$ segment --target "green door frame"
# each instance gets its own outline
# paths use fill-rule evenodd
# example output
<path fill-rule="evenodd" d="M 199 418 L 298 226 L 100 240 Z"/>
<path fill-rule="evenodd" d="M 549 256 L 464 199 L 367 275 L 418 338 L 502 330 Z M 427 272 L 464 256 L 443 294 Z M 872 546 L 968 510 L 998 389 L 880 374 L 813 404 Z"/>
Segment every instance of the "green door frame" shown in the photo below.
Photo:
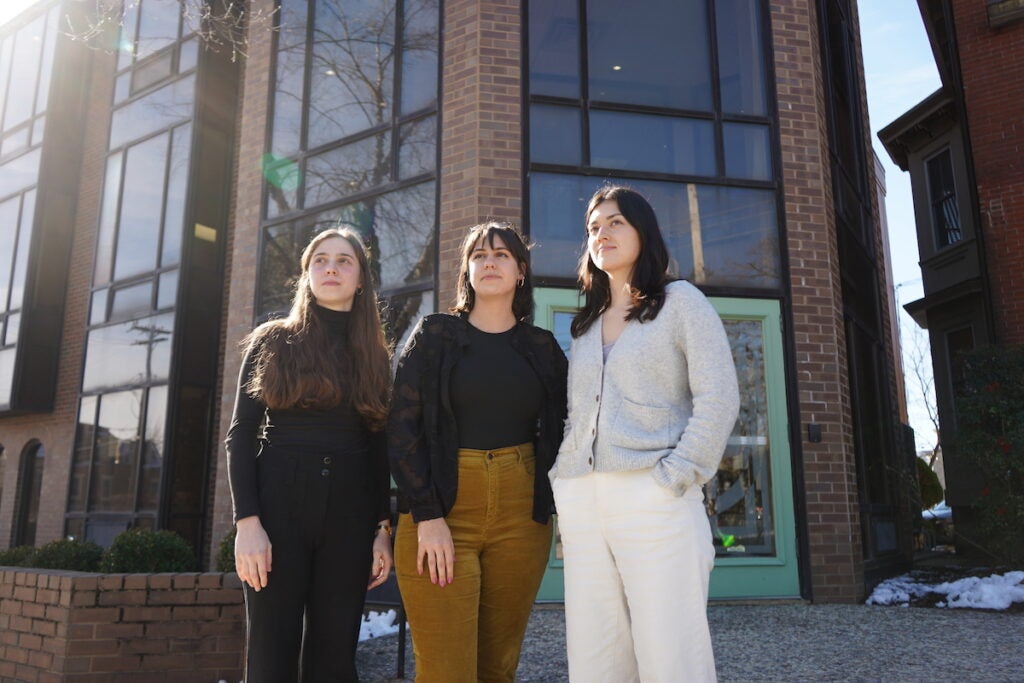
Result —
<path fill-rule="evenodd" d="M 714 297 L 709 300 L 724 320 L 754 321 L 762 325 L 762 334 L 769 431 L 768 443 L 769 447 L 771 494 L 776 553 L 772 556 L 718 556 L 711 576 L 710 597 L 716 599 L 799 597 L 800 593 L 795 521 L 781 324 L 780 303 L 775 300 L 720 298 Z M 570 340 L 563 316 L 556 327 L 556 314 L 574 314 L 580 303 L 577 291 L 572 289 L 538 288 L 535 292 L 536 324 L 554 332 L 566 349 Z M 553 542 L 548 568 L 538 594 L 538 601 L 560 601 L 564 599 L 563 562 L 557 555 L 559 549 Z"/>

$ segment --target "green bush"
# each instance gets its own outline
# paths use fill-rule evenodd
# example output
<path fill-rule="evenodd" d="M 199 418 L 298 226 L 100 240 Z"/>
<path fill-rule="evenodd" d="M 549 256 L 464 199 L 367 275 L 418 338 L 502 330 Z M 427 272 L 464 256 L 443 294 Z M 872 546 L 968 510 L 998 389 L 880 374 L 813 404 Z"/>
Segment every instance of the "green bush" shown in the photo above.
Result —
<path fill-rule="evenodd" d="M 233 527 L 225 536 L 220 544 L 219 550 L 216 563 L 216 570 L 220 572 L 234 572 L 236 568 L 235 563 L 234 547 L 236 534 L 236 528 Z"/>
<path fill-rule="evenodd" d="M 976 502 L 977 538 L 971 539 L 998 559 L 1013 564 L 1024 564 L 1024 546 L 1019 542 L 1020 531 L 1024 526 L 1024 347 L 987 347 L 962 355 L 962 385 L 956 399 L 958 432 L 955 444 L 958 457 L 979 473 L 983 483 Z"/>
<path fill-rule="evenodd" d="M 30 566 L 37 568 L 90 572 L 98 571 L 103 549 L 98 545 L 89 541 L 80 540 L 60 539 L 46 544 L 39 548 L 35 553 Z"/>
<path fill-rule="evenodd" d="M 118 535 L 110 546 L 103 554 L 100 570 L 109 573 L 142 573 L 183 572 L 196 571 L 197 562 L 191 546 L 179 535 L 167 530 L 156 531 L 141 529 L 131 529 Z"/>
<path fill-rule="evenodd" d="M 944 499 L 944 493 L 937 475 L 928 465 L 924 458 L 916 457 L 917 476 L 921 497 L 922 509 L 926 510 L 933 507 Z"/>
<path fill-rule="evenodd" d="M 37 549 L 32 546 L 22 545 L 4 551 L 0 551 L 0 566 L 19 567 L 31 567 Z"/>

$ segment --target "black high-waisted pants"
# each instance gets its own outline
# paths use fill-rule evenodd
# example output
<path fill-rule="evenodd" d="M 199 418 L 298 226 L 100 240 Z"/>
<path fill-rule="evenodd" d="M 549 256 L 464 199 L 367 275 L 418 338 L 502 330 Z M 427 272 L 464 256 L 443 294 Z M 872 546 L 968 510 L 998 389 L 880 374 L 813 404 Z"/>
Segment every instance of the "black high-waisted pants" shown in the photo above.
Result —
<path fill-rule="evenodd" d="M 258 592 L 245 585 L 247 625 L 246 683 L 348 683 L 358 681 L 355 656 L 371 560 L 375 510 L 371 484 L 369 454 L 364 450 L 308 450 L 265 446 L 257 459 L 261 520 L 272 545 L 272 565 L 267 587 Z"/>

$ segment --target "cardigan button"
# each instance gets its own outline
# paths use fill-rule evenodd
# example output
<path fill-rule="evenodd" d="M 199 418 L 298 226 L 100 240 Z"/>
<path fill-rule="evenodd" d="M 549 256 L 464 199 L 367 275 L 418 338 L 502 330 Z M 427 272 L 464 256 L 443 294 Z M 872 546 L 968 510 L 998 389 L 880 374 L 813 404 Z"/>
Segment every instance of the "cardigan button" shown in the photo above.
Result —
<path fill-rule="evenodd" d="M 330 474 L 330 470 L 326 468 L 323 468 L 321 472 L 321 476 L 324 477 L 328 477 Z"/>
<path fill-rule="evenodd" d="M 593 460 L 592 456 L 590 457 L 588 457 L 588 465 L 593 465 Z"/>

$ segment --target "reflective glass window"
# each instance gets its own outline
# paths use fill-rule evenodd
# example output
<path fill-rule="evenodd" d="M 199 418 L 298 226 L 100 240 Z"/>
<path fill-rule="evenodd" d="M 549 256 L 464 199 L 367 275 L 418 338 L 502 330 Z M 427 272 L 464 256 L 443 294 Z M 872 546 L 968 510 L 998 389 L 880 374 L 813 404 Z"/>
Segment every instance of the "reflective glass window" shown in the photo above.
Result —
<path fill-rule="evenodd" d="M 34 185 L 37 181 L 41 156 L 41 148 L 37 147 L 32 150 L 8 161 L 0 167 L 0 198 Z"/>
<path fill-rule="evenodd" d="M 153 270 L 157 264 L 168 148 L 168 134 L 162 134 L 128 149 L 125 167 L 124 196 L 118 228 L 114 267 L 114 278 L 118 279 Z"/>
<path fill-rule="evenodd" d="M 80 512 L 85 510 L 87 498 L 89 469 L 91 464 L 96 434 L 96 412 L 98 405 L 98 397 L 88 396 L 81 399 L 77 426 L 75 447 L 72 462 L 70 488 L 67 508 L 69 512 Z"/>
<path fill-rule="evenodd" d="M 706 0 L 646 0 L 642 3 L 619 0 L 590 0 L 587 4 L 587 27 L 589 94 L 590 100 L 705 111 L 712 109 L 712 96 Z"/>
<path fill-rule="evenodd" d="M 369 137 L 309 158 L 306 165 L 306 207 L 310 208 L 379 186 L 390 178 L 391 158 L 391 136 L 388 132 Z"/>
<path fill-rule="evenodd" d="M 530 107 L 530 157 L 533 162 L 575 165 L 582 164 L 580 109 L 573 107 L 567 107 L 542 104 L 535 104 Z"/>
<path fill-rule="evenodd" d="M 733 178 L 760 180 L 771 180 L 773 172 L 770 143 L 770 132 L 767 126 L 756 124 L 732 123 L 723 123 L 723 134 L 726 175 Z"/>
<path fill-rule="evenodd" d="M 164 460 L 164 450 L 167 398 L 167 386 L 152 387 L 148 392 L 142 461 L 141 465 L 138 510 L 156 511 L 159 503 L 159 492 Z"/>
<path fill-rule="evenodd" d="M 767 115 L 767 95 L 760 7 L 760 0 L 716 0 L 716 26 L 721 96 L 723 112 L 736 114 Z"/>
<path fill-rule="evenodd" d="M 309 137 L 308 148 L 314 148 L 390 121 L 392 115 L 393 85 L 395 47 L 394 0 L 358 0 L 351 2 L 336 0 L 318 0 L 316 4 L 312 61 L 310 76 Z"/>
<path fill-rule="evenodd" d="M 580 98 L 579 50 L 579 24 L 577 0 L 532 0 L 529 4 L 529 57 L 530 91 L 532 95 L 545 95 L 572 98 Z"/>
<path fill-rule="evenodd" d="M 113 291 L 113 302 L 111 308 L 111 319 L 123 319 L 135 317 L 151 312 L 152 306 L 153 283 L 150 279 L 141 283 L 126 287 L 122 287 Z"/>
<path fill-rule="evenodd" d="M 28 260 L 34 217 L 36 201 L 36 191 L 32 190 L 22 195 L 22 209 L 19 230 L 19 236 L 11 281 L 9 308 L 13 310 L 22 307 L 27 273 Z"/>
<path fill-rule="evenodd" d="M 715 175 L 714 124 L 710 121 L 641 114 L 600 111 L 592 111 L 590 131 L 591 165 L 599 167 L 626 170 L 652 171 L 685 175 Z"/>
<path fill-rule="evenodd" d="M 14 369 L 14 365 L 17 349 L 14 347 L 4 349 L 0 350 L 0 407 L 6 407 L 10 405 Z"/>
<path fill-rule="evenodd" d="M 436 104 L 437 97 L 439 0 L 406 0 L 403 4 L 403 30 L 402 39 L 401 114 L 410 113 Z"/>
<path fill-rule="evenodd" d="M 89 487 L 88 511 L 124 511 L 133 509 L 135 478 L 139 447 L 139 431 L 144 392 L 140 389 L 106 394 L 101 397 L 96 430 L 95 449 Z"/>
<path fill-rule="evenodd" d="M 273 129 L 271 145 L 272 153 L 279 156 L 292 155 L 300 150 L 304 93 L 304 73 L 306 57 L 307 21 L 308 0 L 282 0 L 279 12 L 279 30 L 277 36 L 278 45 L 276 61 L 275 94 L 273 105 Z"/>
<path fill-rule="evenodd" d="M 0 203 L 0 312 L 6 311 L 11 277 L 14 267 L 15 248 L 18 236 L 18 231 L 21 202 L 21 196 L 17 195 Z"/>
<path fill-rule="evenodd" d="M 159 277 L 157 309 L 161 310 L 175 306 L 178 284 L 178 270 L 174 270 L 162 273 Z"/>
<path fill-rule="evenodd" d="M 136 59 L 142 60 L 176 41 L 179 36 L 179 25 L 181 20 L 182 6 L 179 0 L 140 0 L 140 13 Z"/>
<path fill-rule="evenodd" d="M 3 120 L 3 129 L 7 130 L 26 121 L 32 116 L 34 106 L 39 75 L 46 21 L 45 15 L 41 15 L 17 31 L 14 37 L 11 68 Z"/>
<path fill-rule="evenodd" d="M 13 345 L 17 343 L 20 329 L 21 313 L 13 313 L 8 316 L 2 345 Z"/>
<path fill-rule="evenodd" d="M 83 391 L 89 392 L 109 387 L 118 387 L 166 380 L 169 374 L 174 318 L 173 314 L 169 313 L 94 329 L 89 332 L 87 346 L 83 385 Z"/>
<path fill-rule="evenodd" d="M 26 125 L 18 130 L 9 133 L 4 136 L 0 149 L 0 156 L 5 157 L 10 155 L 29 146 L 31 127 Z"/>
<path fill-rule="evenodd" d="M 94 291 L 92 297 L 90 307 L 90 324 L 98 324 L 107 320 L 107 314 L 108 296 L 110 292 L 110 288 L 105 288 Z"/>
<path fill-rule="evenodd" d="M 436 115 L 410 122 L 399 129 L 399 177 L 404 180 L 435 170 L 437 163 L 436 158 L 438 133 L 437 128 L 437 119 Z"/>
<path fill-rule="evenodd" d="M 101 214 L 97 240 L 96 259 L 94 269 L 94 284 L 98 285 L 110 282 L 117 217 L 119 210 L 119 201 L 121 184 L 123 153 L 117 153 L 108 157 L 104 185 Z"/>
<path fill-rule="evenodd" d="M 136 140 L 156 131 L 187 120 L 192 117 L 195 85 L 195 75 L 190 75 L 152 92 L 116 110 L 112 117 L 110 141 L 109 146 L 113 149 L 131 141 Z"/>
<path fill-rule="evenodd" d="M 160 265 L 164 267 L 177 264 L 181 257 L 181 247 L 184 229 L 184 214 L 186 205 L 192 138 L 192 124 L 186 124 L 173 130 L 168 171 L 166 210 L 164 219 L 162 251 Z"/>
<path fill-rule="evenodd" d="M 46 17 L 46 32 L 42 55 L 42 62 L 39 75 L 39 83 L 37 89 L 35 112 L 40 114 L 47 108 L 50 85 L 52 75 L 54 54 L 57 37 L 59 32 L 60 8 L 56 7 L 49 11 Z"/>
<path fill-rule="evenodd" d="M 21 477 L 21 493 L 17 515 L 17 526 L 14 538 L 14 545 L 35 545 L 45 459 L 45 450 L 42 444 L 36 443 L 29 446 L 22 457 L 20 479 Z"/>
<path fill-rule="evenodd" d="M 141 64 L 134 71 L 133 76 L 132 91 L 137 92 L 143 90 L 173 75 L 173 52 L 168 51 Z"/>
<path fill-rule="evenodd" d="M 183 73 L 188 71 L 197 66 L 199 47 L 199 41 L 196 37 L 183 42 L 180 47 L 179 58 L 179 73 Z"/>

